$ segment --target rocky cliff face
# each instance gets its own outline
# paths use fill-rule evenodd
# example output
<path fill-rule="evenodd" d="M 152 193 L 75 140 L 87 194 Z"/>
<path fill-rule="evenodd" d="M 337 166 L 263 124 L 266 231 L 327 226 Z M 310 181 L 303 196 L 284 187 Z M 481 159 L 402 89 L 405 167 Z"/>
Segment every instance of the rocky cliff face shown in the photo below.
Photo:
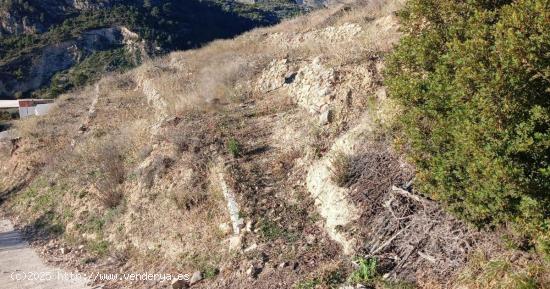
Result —
<path fill-rule="evenodd" d="M 13 74 L 2 72 L 0 74 L 0 97 L 9 97 L 19 93 L 23 93 L 37 89 L 48 83 L 53 75 L 59 71 L 65 70 L 80 62 L 93 52 L 111 49 L 114 47 L 125 47 L 131 53 L 138 57 L 144 54 L 144 47 L 140 40 L 138 35 L 123 27 L 112 27 L 107 28 L 91 30 L 84 33 L 77 38 L 73 40 L 66 41 L 44 47 L 33 53 L 27 54 L 4 65 L 0 66 L 2 71 L 10 72 L 16 70 L 21 67 L 25 67 L 25 76 L 21 78 L 17 78 Z"/>
<path fill-rule="evenodd" d="M 54 97 L 65 91 L 97 79 L 101 69 L 76 69 L 75 75 L 66 78 L 65 74 L 72 74 L 68 69 L 83 62 L 96 52 L 106 52 L 97 58 L 103 59 L 110 71 L 130 66 L 128 63 L 137 63 L 150 55 L 160 55 L 175 49 L 189 49 L 219 38 L 227 38 L 252 28 L 277 22 L 283 17 L 297 13 L 301 9 L 291 1 L 265 1 L 253 6 L 236 3 L 231 0 L 185 1 L 103 0 L 20 0 L 0 3 L 0 94 L 0 98 L 30 97 L 32 93 L 37 97 Z M 62 85 L 55 85 L 56 77 L 64 80 Z M 124 54 L 120 53 L 122 46 L 126 47 Z M 138 33 L 130 36 L 127 32 L 131 31 Z"/>

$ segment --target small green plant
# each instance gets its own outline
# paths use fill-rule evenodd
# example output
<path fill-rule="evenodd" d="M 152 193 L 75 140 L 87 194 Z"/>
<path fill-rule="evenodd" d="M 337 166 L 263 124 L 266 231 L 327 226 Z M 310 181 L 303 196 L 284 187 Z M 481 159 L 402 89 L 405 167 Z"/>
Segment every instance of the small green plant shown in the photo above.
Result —
<path fill-rule="evenodd" d="M 320 282 L 318 279 L 312 279 L 310 280 L 304 280 L 297 283 L 294 287 L 294 288 L 299 289 L 314 289 L 318 284 L 319 286 Z"/>
<path fill-rule="evenodd" d="M 361 257 L 357 261 L 358 267 L 349 277 L 349 281 L 353 283 L 362 284 L 368 284 L 373 282 L 377 276 L 377 260 L 374 258 L 370 258 L 366 259 Z"/>
<path fill-rule="evenodd" d="M 511 260 L 511 256 L 502 256 L 495 259 L 490 259 L 483 251 L 478 251 L 473 254 L 470 260 L 465 268 L 458 277 L 458 283 L 464 287 L 485 288 L 494 288 L 496 283 L 500 289 L 516 289 L 520 288 L 524 289 L 547 288 L 542 284 L 546 283 L 545 278 L 548 274 L 545 263 L 534 260 L 528 265 L 524 264 L 520 265 Z"/>
<path fill-rule="evenodd" d="M 332 270 L 324 273 L 321 277 L 321 282 L 322 284 L 327 286 L 330 288 L 339 288 L 339 284 L 340 285 L 345 282 L 345 274 L 342 270 L 338 269 L 336 270 Z"/>
<path fill-rule="evenodd" d="M 351 157 L 343 153 L 337 153 L 332 160 L 331 179 L 334 183 L 340 187 L 344 187 L 348 185 L 353 178 L 352 169 L 352 161 Z"/>
<path fill-rule="evenodd" d="M 242 149 L 240 144 L 235 138 L 231 138 L 227 143 L 227 148 L 229 152 L 233 157 L 237 157 L 241 155 L 241 151 Z"/>
<path fill-rule="evenodd" d="M 329 288 L 339 288 L 340 285 L 345 282 L 345 274 L 340 268 L 336 268 L 331 270 L 323 270 L 319 272 L 317 276 L 306 279 L 299 282 L 295 284 L 294 288 L 298 289 Z"/>
<path fill-rule="evenodd" d="M 206 279 L 212 278 L 219 274 L 219 270 L 216 267 L 209 265 L 202 270 L 203 278 Z"/>
<path fill-rule="evenodd" d="M 18 68 L 18 69 L 14 71 L 14 75 L 17 80 L 22 80 L 24 77 L 24 72 L 23 72 L 21 67 Z"/>
<path fill-rule="evenodd" d="M 274 240 L 285 235 L 285 230 L 276 223 L 271 221 L 265 220 L 261 222 L 260 227 L 260 233 L 263 238 L 267 240 Z"/>
<path fill-rule="evenodd" d="M 105 240 L 100 240 L 102 241 L 93 241 L 89 242 L 89 246 L 90 250 L 100 256 L 104 256 L 108 251 L 110 243 L 109 242 Z"/>
<path fill-rule="evenodd" d="M 54 201 L 51 195 L 47 194 L 45 194 L 38 196 L 34 201 L 34 208 L 35 212 L 38 212 L 43 211 L 48 209 L 52 206 Z"/>
<path fill-rule="evenodd" d="M 83 225 L 82 228 L 87 232 L 89 232 L 99 234 L 103 232 L 103 229 L 105 225 L 105 221 L 102 217 L 98 216 L 90 216 L 87 220 Z"/>

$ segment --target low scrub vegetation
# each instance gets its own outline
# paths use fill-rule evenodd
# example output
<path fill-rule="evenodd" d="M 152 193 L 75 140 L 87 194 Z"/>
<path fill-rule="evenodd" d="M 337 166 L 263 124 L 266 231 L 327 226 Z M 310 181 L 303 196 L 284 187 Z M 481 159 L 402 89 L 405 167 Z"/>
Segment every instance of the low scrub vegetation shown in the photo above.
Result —
<path fill-rule="evenodd" d="M 458 278 L 460 283 L 465 285 L 469 288 L 477 289 L 478 288 L 519 288 L 524 289 L 547 288 L 548 282 L 548 270 L 544 268 L 545 264 L 538 261 L 528 261 L 522 256 L 514 256 L 509 254 L 493 258 L 488 257 L 485 252 L 476 252 L 471 258 L 467 268 Z"/>
<path fill-rule="evenodd" d="M 242 151 L 242 148 L 240 143 L 234 138 L 230 138 L 227 142 L 227 147 L 228 151 L 233 157 L 237 157 L 241 155 Z"/>
<path fill-rule="evenodd" d="M 137 57 L 123 48 L 94 52 L 83 61 L 72 68 L 65 71 L 59 72 L 53 76 L 49 87 L 43 90 L 44 96 L 48 98 L 54 98 L 63 93 L 96 81 L 103 75 L 109 72 L 116 71 L 123 71 L 131 68 L 142 61 L 134 59 Z"/>
<path fill-rule="evenodd" d="M 340 152 L 333 157 L 331 165 L 332 165 L 331 176 L 331 180 L 337 185 L 341 187 L 348 186 L 353 177 L 353 162 L 352 157 Z"/>
<path fill-rule="evenodd" d="M 95 164 L 94 169 L 89 172 L 89 178 L 93 179 L 94 186 L 97 190 L 97 196 L 99 200 L 105 207 L 109 208 L 116 207 L 121 201 L 123 197 L 120 186 L 124 182 L 126 177 L 126 173 L 124 165 L 124 151 L 120 140 L 110 138 L 108 139 L 92 143 L 90 150 L 86 152 L 90 159 L 90 163 Z"/>
<path fill-rule="evenodd" d="M 387 67 L 386 83 L 391 97 L 399 100 L 405 109 L 400 121 L 405 141 L 403 147 L 409 154 L 417 169 L 417 188 L 424 193 L 444 202 L 448 208 L 461 217 L 480 226 L 495 226 L 505 223 L 513 223 L 519 233 L 537 240 L 538 248 L 547 254 L 550 247 L 548 229 L 550 210 L 550 105 L 548 96 L 550 79 L 548 48 L 550 43 L 549 4 L 547 0 L 493 1 L 427 1 L 411 0 L 400 14 L 406 35 L 390 57 Z"/>
<path fill-rule="evenodd" d="M 374 281 L 378 274 L 377 271 L 377 259 L 369 259 L 361 258 L 357 260 L 357 269 L 350 275 L 349 280 L 354 283 L 369 284 Z"/>

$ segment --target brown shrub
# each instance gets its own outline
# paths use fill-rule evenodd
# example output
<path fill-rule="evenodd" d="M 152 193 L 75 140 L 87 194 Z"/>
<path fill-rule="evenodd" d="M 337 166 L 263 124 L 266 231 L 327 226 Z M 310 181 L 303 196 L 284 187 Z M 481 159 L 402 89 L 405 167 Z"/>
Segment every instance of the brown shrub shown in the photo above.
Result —
<path fill-rule="evenodd" d="M 345 187 L 349 186 L 350 181 L 354 178 L 353 173 L 353 162 L 352 157 L 341 152 L 339 152 L 332 158 L 331 167 L 331 181 L 340 187 Z"/>
<path fill-rule="evenodd" d="M 97 190 L 96 194 L 100 203 L 109 208 L 117 206 L 121 202 L 123 195 L 120 187 L 124 182 L 126 178 L 126 169 L 124 164 L 126 155 L 127 148 L 122 139 L 114 135 L 109 135 L 102 139 L 98 140 L 92 140 L 81 153 L 85 154 L 88 167 L 88 173 L 92 178 L 93 185 Z"/>
<path fill-rule="evenodd" d="M 386 192 L 394 185 L 403 185 L 412 178 L 412 168 L 401 161 L 396 153 L 392 151 L 390 143 L 383 142 L 369 142 L 362 145 L 354 156 L 350 158 L 349 171 L 350 178 L 347 184 L 349 186 L 353 186 L 355 190 L 359 190 L 365 195 L 374 195 L 380 192 Z"/>
<path fill-rule="evenodd" d="M 195 157 L 186 162 L 186 167 L 190 168 L 192 173 L 188 181 L 181 184 L 171 192 L 170 197 L 176 205 L 178 209 L 188 211 L 208 201 L 208 169 L 206 160 Z"/>

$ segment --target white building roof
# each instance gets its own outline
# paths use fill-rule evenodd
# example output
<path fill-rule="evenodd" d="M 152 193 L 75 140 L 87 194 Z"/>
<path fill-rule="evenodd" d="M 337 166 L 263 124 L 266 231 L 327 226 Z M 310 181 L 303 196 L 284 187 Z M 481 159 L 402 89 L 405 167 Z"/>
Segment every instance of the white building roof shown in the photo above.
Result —
<path fill-rule="evenodd" d="M 19 107 L 19 103 L 18 100 L 0 100 L 0 109 L 3 108 L 17 108 Z"/>

